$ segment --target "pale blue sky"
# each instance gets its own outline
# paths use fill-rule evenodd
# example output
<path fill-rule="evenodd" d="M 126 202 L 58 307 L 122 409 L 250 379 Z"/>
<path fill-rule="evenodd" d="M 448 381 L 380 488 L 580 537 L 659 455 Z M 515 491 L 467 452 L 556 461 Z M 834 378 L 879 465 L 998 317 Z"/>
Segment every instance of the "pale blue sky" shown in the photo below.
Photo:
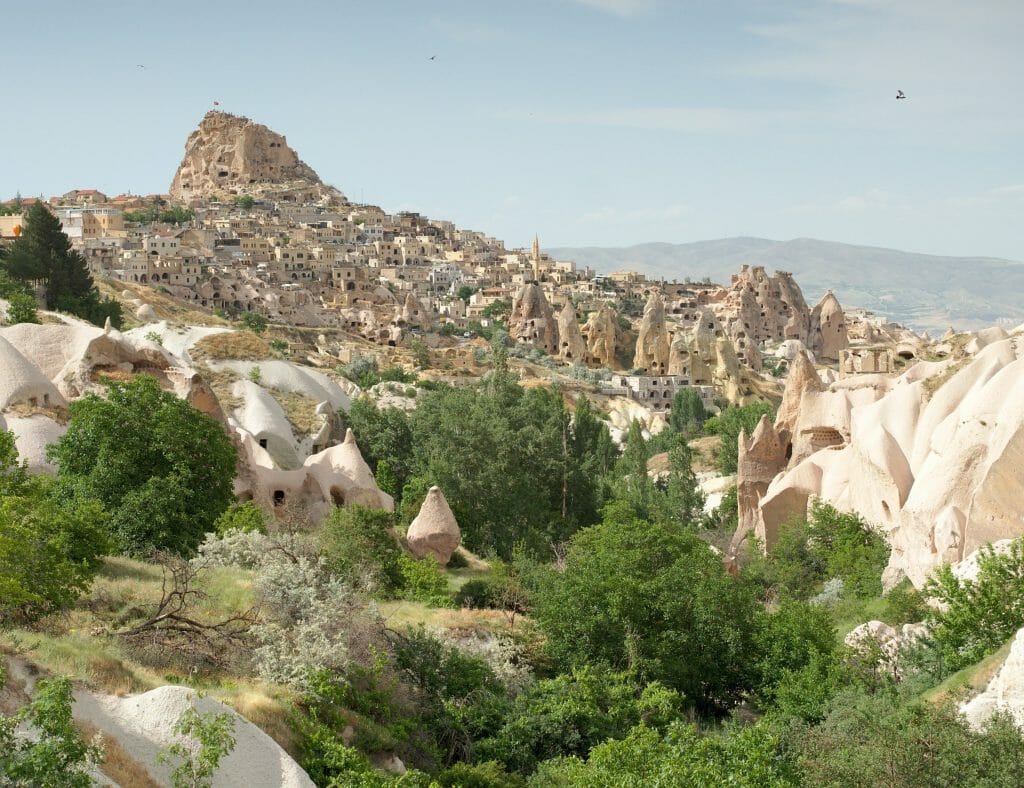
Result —
<path fill-rule="evenodd" d="M 742 234 L 783 239 L 802 236 L 936 253 L 1024 257 L 1024 2 L 1017 0 L 519 0 L 328 2 L 241 0 L 161 3 L 52 1 L 2 4 L 4 83 L 0 195 L 51 193 L 94 186 L 109 193 L 166 191 L 181 156 L 185 138 L 213 102 L 279 130 L 321 176 L 348 194 L 391 210 L 416 210 L 525 245 L 537 231 L 544 245 L 622 245 L 647 241 L 681 242 Z"/>

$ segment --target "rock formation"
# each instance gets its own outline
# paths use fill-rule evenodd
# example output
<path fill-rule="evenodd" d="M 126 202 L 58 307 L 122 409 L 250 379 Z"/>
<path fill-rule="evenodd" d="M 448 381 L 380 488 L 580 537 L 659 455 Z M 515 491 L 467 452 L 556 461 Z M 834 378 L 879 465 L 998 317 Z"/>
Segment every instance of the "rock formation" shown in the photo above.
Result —
<path fill-rule="evenodd" d="M 646 304 L 638 335 L 633 364 L 634 368 L 643 370 L 645 374 L 662 375 L 667 373 L 670 351 L 669 333 L 666 326 L 664 303 L 660 294 L 654 291 Z"/>
<path fill-rule="evenodd" d="M 195 131 L 188 137 L 184 156 L 171 184 L 170 193 L 173 198 L 187 201 L 195 197 L 256 192 L 266 185 L 285 186 L 294 185 L 323 186 L 318 176 L 287 144 L 284 137 L 249 119 L 218 111 L 210 111 L 204 117 Z"/>
<path fill-rule="evenodd" d="M 435 486 L 430 488 L 417 516 L 409 526 L 406 537 L 410 550 L 419 558 L 430 556 L 436 560 L 440 566 L 446 565 L 461 541 L 461 532 L 454 515 L 439 487 Z"/>
<path fill-rule="evenodd" d="M 889 587 L 906 576 L 920 588 L 932 570 L 943 563 L 957 563 L 983 544 L 1024 534 L 1024 522 L 1019 503 L 1024 494 L 1024 482 L 1019 471 L 1024 465 L 1024 350 L 1019 336 L 1000 339 L 993 333 L 992 340 L 966 361 L 918 361 L 899 377 L 866 374 L 840 379 L 825 388 L 806 359 L 795 361 L 775 425 L 781 437 L 787 431 L 792 445 L 789 466 L 772 481 L 761 500 L 757 529 L 769 543 L 778 526 L 794 513 L 803 513 L 811 496 L 820 498 L 842 510 L 855 511 L 885 534 L 893 550 L 884 580 Z"/>
<path fill-rule="evenodd" d="M 513 340 L 521 341 L 542 349 L 551 355 L 557 355 L 559 350 L 558 325 L 553 316 L 552 310 L 542 290 L 537 284 L 531 282 L 524 285 L 513 300 L 509 322 L 509 333 Z"/>
<path fill-rule="evenodd" d="M 614 309 L 609 306 L 604 306 L 597 311 L 591 313 L 582 330 L 586 343 L 586 361 L 588 365 L 612 368 L 616 365 L 616 354 L 619 344 L 620 331 Z"/>
<path fill-rule="evenodd" d="M 842 351 L 849 347 L 845 318 L 842 307 L 830 289 L 812 311 L 810 321 L 810 348 L 820 360 L 838 361 Z"/>
<path fill-rule="evenodd" d="M 736 482 L 739 511 L 739 525 L 730 547 L 730 555 L 736 555 L 742 542 L 757 527 L 760 500 L 766 492 L 770 483 L 786 464 L 786 445 L 766 415 L 764 414 L 751 436 L 741 433 L 739 440 Z M 765 539 L 762 533 L 759 538 Z"/>
<path fill-rule="evenodd" d="M 1009 653 L 1001 666 L 984 691 L 961 706 L 960 710 L 974 729 L 982 729 L 995 713 L 1009 714 L 1019 728 L 1024 728 L 1024 628 L 1016 633 Z"/>
<path fill-rule="evenodd" d="M 587 351 L 577 319 L 576 313 L 571 301 L 567 301 L 559 315 L 557 324 L 559 339 L 559 357 L 569 363 L 585 363 L 587 355 Z"/>
<path fill-rule="evenodd" d="M 89 725 L 120 750 L 122 759 L 130 758 L 159 781 L 149 780 L 147 784 L 170 785 L 173 763 L 164 763 L 161 757 L 168 747 L 182 741 L 174 725 L 188 708 L 195 707 L 202 715 L 227 714 L 231 718 L 235 744 L 224 756 L 212 784 L 218 786 L 246 786 L 250 788 L 314 788 L 314 784 L 305 771 L 265 732 L 227 705 L 187 687 L 172 685 L 158 687 L 145 693 L 121 697 L 90 692 L 81 687 L 74 691 L 73 718 Z M 113 784 L 104 779 L 101 784 Z"/>

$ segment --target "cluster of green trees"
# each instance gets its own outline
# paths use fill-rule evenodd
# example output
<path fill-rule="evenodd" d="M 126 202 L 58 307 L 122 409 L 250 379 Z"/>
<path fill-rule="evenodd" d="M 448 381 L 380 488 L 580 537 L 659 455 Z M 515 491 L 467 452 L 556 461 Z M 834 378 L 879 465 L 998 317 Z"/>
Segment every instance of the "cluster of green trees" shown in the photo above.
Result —
<path fill-rule="evenodd" d="M 17 310 L 10 318 L 30 318 L 29 322 L 36 322 L 32 290 L 37 286 L 42 288 L 46 308 L 70 313 L 101 326 L 109 318 L 115 327 L 120 327 L 122 312 L 119 302 L 100 297 L 83 256 L 72 249 L 70 240 L 62 231 L 60 222 L 40 201 L 32 205 L 25 214 L 23 233 L 8 248 L 0 248 L 0 270 L 6 277 L 8 291 L 12 281 L 21 287 L 15 294 L 17 306 L 12 301 L 12 310 Z"/>
<path fill-rule="evenodd" d="M 160 223 L 178 225 L 186 224 L 192 221 L 194 217 L 193 209 L 176 206 L 168 208 L 165 201 L 160 201 L 147 208 L 135 211 L 126 211 L 123 216 L 125 221 L 143 224 Z"/>

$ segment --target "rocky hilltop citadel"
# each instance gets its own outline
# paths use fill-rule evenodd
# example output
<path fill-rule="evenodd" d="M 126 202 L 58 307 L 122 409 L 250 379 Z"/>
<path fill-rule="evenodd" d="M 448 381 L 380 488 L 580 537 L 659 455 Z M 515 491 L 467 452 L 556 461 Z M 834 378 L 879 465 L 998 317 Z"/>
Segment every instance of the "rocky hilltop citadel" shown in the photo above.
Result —
<path fill-rule="evenodd" d="M 501 515 L 487 508 L 507 470 L 456 498 L 463 441 L 492 445 L 470 423 L 447 445 L 431 449 L 433 475 L 413 473 L 409 444 L 431 438 L 409 426 L 431 397 L 455 387 L 507 398 L 489 413 L 551 406 L 558 417 L 503 433 L 495 452 L 557 450 L 539 483 L 559 476 L 542 536 L 530 535 L 559 557 L 551 577 L 572 571 L 560 545 L 579 525 L 598 527 L 599 505 L 635 494 L 633 511 L 655 512 L 656 495 L 678 504 L 680 478 L 693 487 L 687 516 L 705 529 L 694 542 L 713 556 L 702 572 L 735 573 L 774 550 L 786 529 L 823 503 L 861 518 L 886 551 L 888 564 L 871 579 L 918 597 L 942 566 L 976 578 L 982 549 L 1024 536 L 1024 326 L 929 337 L 839 301 L 831 291 L 810 306 L 791 273 L 743 264 L 727 283 L 653 280 L 630 270 L 605 275 L 532 249 L 507 248 L 501 240 L 437 219 L 353 202 L 318 178 L 279 134 L 246 118 L 213 111 L 189 137 L 168 195 L 107 197 L 89 188 L 54 197 L 49 206 L 103 294 L 122 307 L 123 324 L 96 325 L 57 310 L 39 310 L 36 322 L 9 319 L 0 329 L 0 427 L 13 433 L 19 459 L 36 475 L 58 472 L 52 446 L 70 431 L 76 402 L 105 393 L 109 384 L 146 376 L 223 427 L 237 456 L 233 499 L 262 513 L 259 528 L 208 535 L 209 551 L 177 568 L 218 561 L 219 581 L 238 595 L 266 592 L 272 581 L 253 575 L 272 554 L 309 594 L 290 613 L 329 604 L 344 618 L 361 594 L 379 594 L 381 627 L 396 654 L 420 636 L 394 633 L 408 609 L 446 630 L 436 655 L 460 649 L 498 666 L 507 702 L 529 684 L 517 685 L 531 649 L 542 648 L 515 629 L 517 616 L 534 614 L 512 553 L 526 542 L 481 535 Z M 131 677 L 107 693 L 83 683 L 76 688 L 75 715 L 130 752 L 147 778 L 170 779 L 157 754 L 175 735 L 165 716 L 197 701 L 187 687 L 146 684 L 166 668 L 113 645 L 110 672 Z M 317 687 L 349 701 L 336 741 L 383 771 L 404 772 L 400 737 L 352 699 L 380 645 L 361 629 L 342 645 L 329 641 L 349 620 L 299 631 L 279 629 L 260 643 L 261 660 L 273 644 L 301 645 L 323 662 L 365 660 L 352 685 Z M 297 734 L 281 722 L 263 731 L 237 714 L 243 743 L 231 762 L 240 785 L 313 785 L 295 759 Z M 390 563 L 344 590 L 336 581 L 314 588 L 318 570 L 356 560 L 350 555 L 292 553 L 295 546 L 326 523 L 354 529 L 343 513 L 369 518 L 377 530 L 357 546 L 361 558 L 390 544 Z M 1024 635 L 1018 635 L 962 709 L 979 729 L 997 709 L 1024 719 Z M 253 719 L 288 702 L 312 705 L 309 674 L 290 664 L 222 697 Z M 123 588 L 131 572 L 158 585 L 153 567 L 118 556 L 98 592 L 70 619 L 74 627 L 108 609 L 130 619 L 144 605 Z M 867 638 L 880 648 L 863 663 L 896 676 L 896 644 L 920 637 L 924 611 L 903 634 L 879 620 L 843 633 L 854 650 Z M 2 244 L 14 249 L 34 207 L 20 201 L 0 216 Z M 9 660 L 22 685 L 0 699 L 26 698 L 36 679 L 30 654 Z M 701 696 L 702 708 L 722 714 L 728 687 Z M 109 646 L 125 634 L 108 621 L 93 629 Z M 647 441 L 661 448 L 631 469 L 626 463 Z M 568 510 L 585 498 L 593 519 L 573 522 Z M 760 407 L 765 414 L 730 433 L 727 424 Z M 400 574 L 421 596 L 396 601 Z M 421 702 L 430 683 L 423 679 L 400 703 Z M 599 457 L 569 473 L 573 451 Z M 723 470 L 724 440 L 735 450 L 735 468 Z M 244 707 L 249 689 L 272 694 Z M 16 314 L 13 296 L 0 300 L 4 314 Z M 701 415 L 681 424 L 683 405 Z M 717 414 L 719 432 L 699 432 Z M 458 400 L 469 414 L 478 400 Z M 213 713 L 226 706 L 204 698 Z"/>
<path fill-rule="evenodd" d="M 303 162 L 287 143 L 285 137 L 247 118 L 210 110 L 187 140 L 185 154 L 170 186 L 170 197 L 186 202 L 207 199 L 216 195 L 234 195 L 259 192 L 265 188 L 278 192 L 292 188 L 296 190 L 295 198 L 316 194 L 325 187 L 314 170 Z"/>

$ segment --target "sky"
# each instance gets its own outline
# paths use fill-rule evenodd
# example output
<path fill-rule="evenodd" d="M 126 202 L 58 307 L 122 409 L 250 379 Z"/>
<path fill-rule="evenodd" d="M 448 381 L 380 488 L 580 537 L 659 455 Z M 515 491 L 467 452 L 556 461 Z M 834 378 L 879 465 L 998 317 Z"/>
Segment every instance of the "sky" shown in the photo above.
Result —
<path fill-rule="evenodd" d="M 278 131 L 311 167 L 351 199 L 450 220 L 521 246 L 539 234 L 542 246 L 619 246 L 652 241 L 683 242 L 742 235 L 782 239 L 809 237 L 948 255 L 982 255 L 1024 260 L 1024 1 L 1011 0 L 463 0 L 347 2 L 235 0 L 148 2 L 54 0 L 3 4 L 0 197 L 59 194 L 74 188 L 98 188 L 108 194 L 166 192 L 183 152 L 185 139 L 214 102 Z"/>

